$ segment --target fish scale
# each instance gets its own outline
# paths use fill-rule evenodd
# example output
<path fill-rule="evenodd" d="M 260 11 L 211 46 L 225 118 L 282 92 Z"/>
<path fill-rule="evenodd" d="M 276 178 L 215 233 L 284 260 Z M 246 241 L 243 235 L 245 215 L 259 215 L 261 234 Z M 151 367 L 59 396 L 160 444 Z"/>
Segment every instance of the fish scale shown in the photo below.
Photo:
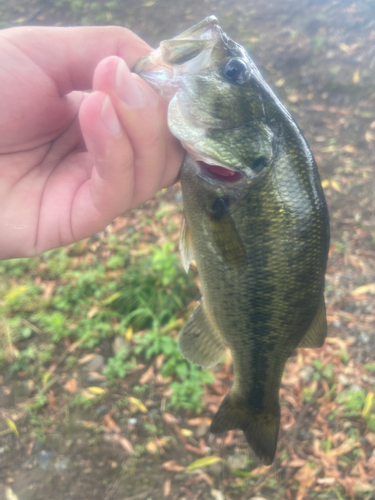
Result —
<path fill-rule="evenodd" d="M 192 258 L 196 261 L 202 287 L 202 302 L 180 333 L 179 343 L 182 354 L 192 362 L 204 366 L 213 366 L 222 358 L 227 347 L 231 350 L 234 368 L 234 383 L 213 419 L 210 431 L 217 433 L 239 428 L 243 430 L 247 440 L 259 458 L 267 464 L 272 463 L 276 449 L 280 418 L 279 392 L 282 374 L 289 354 L 297 347 L 321 347 L 327 334 L 324 298 L 324 280 L 329 244 L 328 213 L 316 164 L 304 137 L 290 115 L 265 82 L 248 54 L 222 31 L 216 18 L 210 17 L 173 39 L 162 42 L 162 47 L 139 61 L 134 69 L 162 95 L 169 100 L 168 125 L 187 151 L 180 172 L 185 219 L 182 228 L 180 245 L 183 264 L 187 271 Z M 229 175 L 220 175 L 221 169 L 229 169 Z"/>

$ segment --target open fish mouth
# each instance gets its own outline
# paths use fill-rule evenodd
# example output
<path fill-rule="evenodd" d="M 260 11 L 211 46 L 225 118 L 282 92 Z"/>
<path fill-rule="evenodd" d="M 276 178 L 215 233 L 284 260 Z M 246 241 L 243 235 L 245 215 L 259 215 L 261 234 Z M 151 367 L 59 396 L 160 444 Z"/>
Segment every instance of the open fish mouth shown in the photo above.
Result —
<path fill-rule="evenodd" d="M 218 182 L 232 184 L 243 180 L 244 176 L 240 172 L 227 168 L 221 167 L 223 166 L 209 164 L 203 161 L 196 161 L 200 169 L 200 175 Z"/>

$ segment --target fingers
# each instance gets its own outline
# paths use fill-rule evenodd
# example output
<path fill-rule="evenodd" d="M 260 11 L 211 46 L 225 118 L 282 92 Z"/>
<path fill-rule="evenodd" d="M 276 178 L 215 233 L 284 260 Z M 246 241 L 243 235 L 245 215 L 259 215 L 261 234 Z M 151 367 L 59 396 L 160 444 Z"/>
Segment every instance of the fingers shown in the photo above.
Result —
<path fill-rule="evenodd" d="M 136 75 L 131 73 L 123 60 L 116 57 L 108 57 L 98 65 L 94 77 L 93 88 L 109 95 L 126 134 L 133 148 L 135 170 L 134 175 L 134 196 L 132 202 L 132 206 L 142 203 L 154 195 L 160 189 L 176 181 L 179 169 L 182 162 L 183 152 L 179 142 L 173 137 L 168 128 L 166 116 L 167 112 L 167 105 L 152 89 L 149 85 Z"/>
<path fill-rule="evenodd" d="M 64 95 L 74 90 L 87 90 L 92 88 L 92 78 L 97 64 L 104 58 L 111 55 L 117 55 L 124 59 L 131 68 L 139 58 L 152 50 L 147 44 L 128 29 L 120 27 L 76 27 L 72 28 L 40 27 L 24 27 L 2 30 L 0 36 L 20 49 L 22 53 L 32 60 L 54 80 L 60 95 Z"/>
<path fill-rule="evenodd" d="M 101 229 L 117 216 L 128 209 L 133 196 L 134 186 L 133 151 L 130 142 L 124 132 L 109 96 L 101 92 L 92 92 L 82 104 L 79 115 L 81 128 L 89 155 L 86 156 L 87 181 L 81 186 L 74 199 L 72 207 L 72 231 L 76 240 Z"/>
<path fill-rule="evenodd" d="M 123 60 L 111 56 L 100 63 L 94 77 L 94 92 L 88 95 L 81 107 L 79 116 L 82 131 L 91 160 L 87 164 L 87 175 L 91 178 L 81 186 L 75 197 L 72 207 L 72 232 L 76 240 L 100 229 L 126 210 L 135 207 L 153 197 L 158 190 L 176 181 L 183 156 L 183 151 L 179 143 L 169 131 L 166 120 L 166 104 L 158 97 L 147 83 L 132 75 Z"/>

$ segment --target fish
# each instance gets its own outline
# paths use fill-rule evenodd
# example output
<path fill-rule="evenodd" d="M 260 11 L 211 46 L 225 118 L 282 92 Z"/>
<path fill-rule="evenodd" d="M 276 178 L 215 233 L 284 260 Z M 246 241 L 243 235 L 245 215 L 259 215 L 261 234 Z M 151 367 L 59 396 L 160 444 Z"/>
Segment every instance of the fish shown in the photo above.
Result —
<path fill-rule="evenodd" d="M 186 150 L 180 173 L 184 213 L 180 241 L 181 258 L 185 271 L 194 260 L 199 273 L 202 291 L 201 302 L 179 334 L 179 347 L 185 359 L 203 367 L 212 367 L 224 358 L 227 348 L 232 352 L 234 383 L 213 418 L 210 430 L 215 434 L 241 428 L 250 447 L 266 466 L 274 462 L 280 423 L 279 391 L 286 360 L 297 347 L 319 348 L 324 344 L 327 331 L 324 284 L 329 245 L 329 215 L 316 163 L 304 136 L 287 110 L 275 95 L 244 48 L 226 35 L 215 16 L 210 16 L 178 36 L 160 43 L 160 47 L 137 61 L 134 71 L 145 80 L 168 102 L 168 126 Z"/>

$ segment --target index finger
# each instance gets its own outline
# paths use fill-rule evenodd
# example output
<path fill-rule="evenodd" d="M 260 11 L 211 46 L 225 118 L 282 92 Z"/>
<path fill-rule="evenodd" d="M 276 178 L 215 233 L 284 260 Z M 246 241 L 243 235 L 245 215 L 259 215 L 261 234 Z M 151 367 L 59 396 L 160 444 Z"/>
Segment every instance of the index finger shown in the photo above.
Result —
<path fill-rule="evenodd" d="M 128 29 L 120 27 L 111 26 L 109 27 L 74 27 L 70 28 L 58 27 L 27 27 L 13 28 L 2 31 L 1 35 L 15 46 L 24 54 L 29 57 L 53 79 L 60 95 L 64 95 L 74 90 L 88 90 L 92 88 L 92 79 L 95 68 L 101 60 L 110 55 L 115 55 L 123 58 L 129 67 L 133 67 L 138 58 L 148 53 L 152 50 L 149 45 Z"/>

